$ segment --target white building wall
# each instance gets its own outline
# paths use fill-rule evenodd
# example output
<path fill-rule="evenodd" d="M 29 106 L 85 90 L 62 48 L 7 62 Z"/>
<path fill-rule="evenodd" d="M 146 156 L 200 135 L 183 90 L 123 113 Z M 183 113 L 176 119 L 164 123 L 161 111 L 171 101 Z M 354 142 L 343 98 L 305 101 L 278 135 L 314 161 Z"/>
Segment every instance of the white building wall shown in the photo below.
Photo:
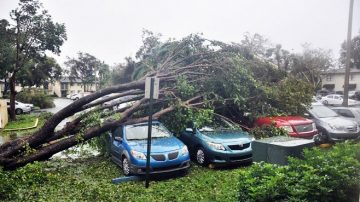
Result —
<path fill-rule="evenodd" d="M 329 80 L 329 76 L 325 75 L 322 76 L 322 83 L 323 87 L 325 84 L 334 84 L 335 86 L 334 91 L 342 91 L 345 89 L 343 88 L 345 76 L 344 74 L 335 73 L 331 73 L 331 80 Z M 350 76 L 349 80 L 349 84 L 356 84 L 356 89 L 354 90 L 360 90 L 360 73 L 358 72 L 354 73 L 351 73 Z"/>

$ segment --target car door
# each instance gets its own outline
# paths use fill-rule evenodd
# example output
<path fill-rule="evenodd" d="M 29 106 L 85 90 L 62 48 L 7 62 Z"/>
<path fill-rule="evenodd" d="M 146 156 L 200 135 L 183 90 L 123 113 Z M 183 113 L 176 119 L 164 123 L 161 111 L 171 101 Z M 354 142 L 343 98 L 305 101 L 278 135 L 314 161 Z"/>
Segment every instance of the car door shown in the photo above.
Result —
<path fill-rule="evenodd" d="M 342 104 L 343 100 L 342 97 L 335 95 L 334 98 L 333 104 L 338 105 Z"/>
<path fill-rule="evenodd" d="M 123 152 L 124 148 L 123 143 L 123 127 L 121 126 L 119 127 L 113 131 L 111 141 L 111 153 L 112 157 L 120 161 L 121 160 L 121 156 Z"/>
<path fill-rule="evenodd" d="M 333 103 L 333 98 L 334 100 L 333 95 L 329 95 L 327 96 L 326 96 L 325 100 L 327 101 L 329 105 L 332 105 Z"/>
<path fill-rule="evenodd" d="M 195 135 L 196 129 L 192 127 L 194 126 L 188 122 L 186 130 L 181 133 L 179 137 L 180 140 L 187 146 L 190 151 L 193 151 L 194 147 L 194 144 L 195 146 L 197 142 L 196 141 Z"/>

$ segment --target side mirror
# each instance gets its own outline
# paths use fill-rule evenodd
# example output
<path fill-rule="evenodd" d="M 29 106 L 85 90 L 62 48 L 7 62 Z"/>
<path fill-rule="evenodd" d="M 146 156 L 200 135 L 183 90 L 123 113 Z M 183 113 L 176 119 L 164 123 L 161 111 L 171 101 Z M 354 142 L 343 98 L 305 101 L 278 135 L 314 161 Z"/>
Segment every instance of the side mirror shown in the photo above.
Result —
<path fill-rule="evenodd" d="M 121 137 L 117 136 L 113 139 L 116 141 L 122 142 L 123 139 Z"/>
<path fill-rule="evenodd" d="M 310 118 L 312 116 L 308 113 L 304 113 L 304 115 L 306 118 Z"/>

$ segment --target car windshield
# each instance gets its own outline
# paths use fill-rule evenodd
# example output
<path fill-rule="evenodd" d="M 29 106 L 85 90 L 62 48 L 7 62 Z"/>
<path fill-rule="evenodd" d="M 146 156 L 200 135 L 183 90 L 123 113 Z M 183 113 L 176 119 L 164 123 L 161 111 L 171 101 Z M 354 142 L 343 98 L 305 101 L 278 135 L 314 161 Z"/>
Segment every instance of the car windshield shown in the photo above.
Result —
<path fill-rule="evenodd" d="M 241 128 L 236 124 L 226 120 L 218 117 L 214 117 L 210 122 L 205 123 L 203 127 L 199 128 L 199 131 L 202 132 L 209 133 L 218 131 L 233 130 L 241 130 Z"/>
<path fill-rule="evenodd" d="M 146 124 L 143 124 L 139 125 L 130 125 L 125 127 L 125 138 L 128 140 L 140 140 L 147 139 L 148 133 L 148 125 Z M 153 124 L 152 127 L 152 138 L 158 138 L 169 137 L 172 135 L 171 134 L 163 125 L 159 124 Z"/>
<path fill-rule="evenodd" d="M 339 116 L 336 112 L 327 107 L 319 105 L 320 106 L 312 106 L 312 108 L 308 111 L 314 116 L 320 118 L 332 117 L 336 117 Z"/>

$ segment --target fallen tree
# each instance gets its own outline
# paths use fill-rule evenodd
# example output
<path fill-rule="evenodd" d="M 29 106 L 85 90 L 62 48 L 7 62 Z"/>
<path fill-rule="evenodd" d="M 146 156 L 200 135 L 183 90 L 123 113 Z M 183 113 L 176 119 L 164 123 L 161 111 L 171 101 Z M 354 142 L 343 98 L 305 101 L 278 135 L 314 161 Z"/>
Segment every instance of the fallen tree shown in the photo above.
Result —
<path fill-rule="evenodd" d="M 114 129 L 122 124 L 143 122 L 148 120 L 147 113 L 148 100 L 144 98 L 145 78 L 154 76 L 160 78 L 160 98 L 154 105 L 154 118 L 159 118 L 165 115 L 169 116 L 164 122 L 176 122 L 177 129 L 181 128 L 181 124 L 185 124 L 183 117 L 187 119 L 198 118 L 206 118 L 209 110 L 219 113 L 236 120 L 245 112 L 264 113 L 263 107 L 265 103 L 270 104 L 279 110 L 289 111 L 288 103 L 290 99 L 286 99 L 286 104 L 282 100 L 286 94 L 287 90 L 291 91 L 293 81 L 288 82 L 285 77 L 279 77 L 278 71 L 264 62 L 254 59 L 245 59 L 237 45 L 231 45 L 215 41 L 209 41 L 197 35 L 191 35 L 179 41 L 171 41 L 148 44 L 144 44 L 138 56 L 138 62 L 129 62 L 126 67 L 125 75 L 132 82 L 122 83 L 102 89 L 92 94 L 79 99 L 61 110 L 46 121 L 43 127 L 31 135 L 8 142 L 0 146 L 0 165 L 7 169 L 13 169 L 34 161 L 45 160 L 57 153 L 84 142 Z M 301 95 L 293 97 L 296 105 L 301 107 L 303 102 L 311 99 L 305 86 Z M 264 72 L 270 72 L 266 81 L 258 81 L 253 78 L 262 73 L 257 71 L 262 68 Z M 72 121 L 68 122 L 60 131 L 55 131 L 56 126 L 67 117 L 74 117 Z M 116 109 L 112 108 L 122 103 L 133 103 L 126 107 Z M 112 104 L 103 106 L 103 103 L 113 100 Z M 300 83 L 294 83 L 296 88 Z M 112 110 L 103 111 L 108 108 Z M 296 108 L 294 112 L 301 109 Z M 280 94 L 281 99 L 277 98 Z"/>

